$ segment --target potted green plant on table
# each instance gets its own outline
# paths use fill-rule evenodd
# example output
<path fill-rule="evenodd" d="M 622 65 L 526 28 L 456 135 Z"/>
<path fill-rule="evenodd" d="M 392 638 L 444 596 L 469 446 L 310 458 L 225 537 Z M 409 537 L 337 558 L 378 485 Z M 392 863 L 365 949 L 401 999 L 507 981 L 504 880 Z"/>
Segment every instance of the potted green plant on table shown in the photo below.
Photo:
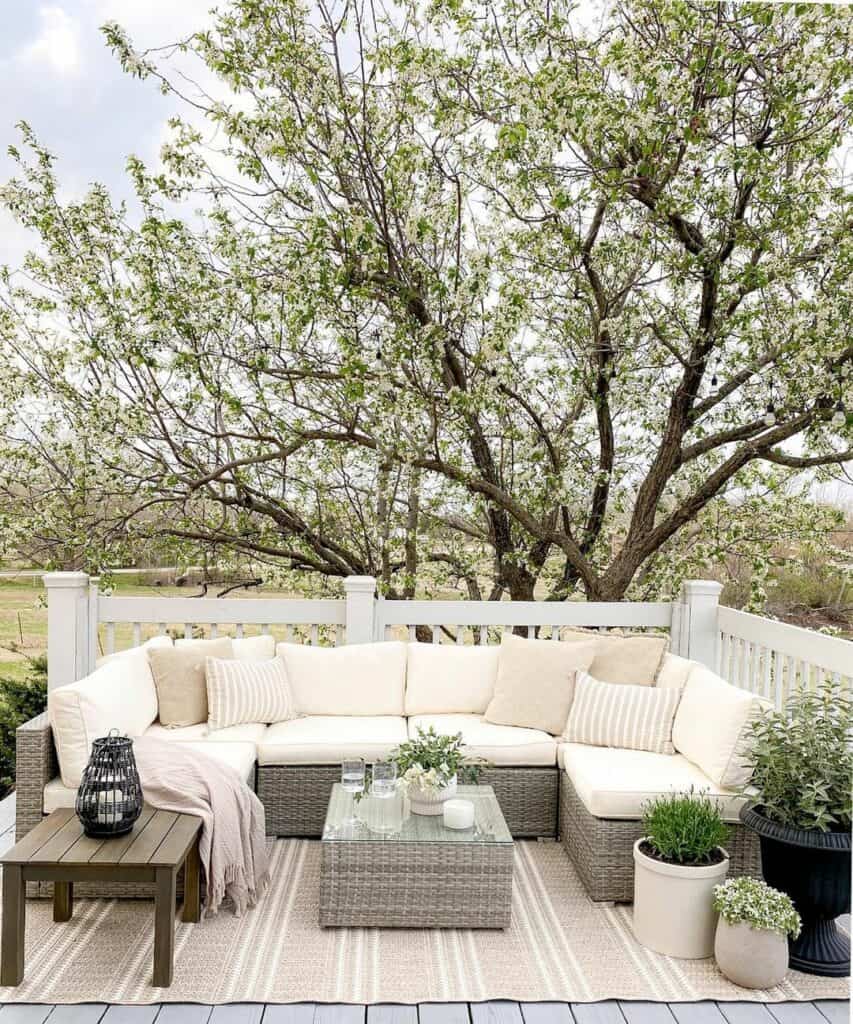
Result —
<path fill-rule="evenodd" d="M 719 968 L 729 980 L 745 988 L 767 989 L 779 984 L 785 976 L 788 966 L 788 937 L 795 938 L 800 934 L 801 920 L 789 896 L 754 878 L 746 876 L 728 880 L 714 888 L 714 909 L 719 915 L 715 938 L 714 953 Z"/>
<path fill-rule="evenodd" d="M 439 734 L 431 727 L 426 730 L 418 727 L 416 738 L 403 743 L 392 752 L 391 759 L 397 766 L 398 775 L 406 785 L 412 813 L 424 815 L 437 815 L 442 813 L 443 803 L 455 795 L 459 778 L 469 782 L 476 782 L 481 768 L 485 762 L 480 759 L 466 755 L 461 733 L 453 735 Z"/>
<path fill-rule="evenodd" d="M 783 710 L 768 711 L 752 724 L 750 748 L 746 756 L 753 771 L 749 802 L 741 812 L 741 819 L 760 836 L 763 875 L 770 885 L 789 895 L 802 919 L 802 932 L 789 940 L 789 966 L 803 972 L 827 976 L 846 976 L 850 969 L 850 939 L 837 928 L 834 920 L 850 908 L 851 888 L 851 779 L 853 772 L 851 737 L 853 730 L 853 702 L 829 682 L 815 691 L 800 691 L 792 695 Z"/>
<path fill-rule="evenodd" d="M 645 806 L 643 821 L 644 836 L 634 844 L 635 877 L 633 923 L 635 936 L 640 943 L 653 950 L 675 957 L 690 959 L 710 957 L 713 951 L 716 914 L 713 908 L 713 889 L 727 874 L 730 859 L 723 845 L 727 838 L 727 830 L 722 821 L 717 804 L 704 794 L 697 794 L 692 791 L 684 794 L 671 794 L 654 799 Z"/>

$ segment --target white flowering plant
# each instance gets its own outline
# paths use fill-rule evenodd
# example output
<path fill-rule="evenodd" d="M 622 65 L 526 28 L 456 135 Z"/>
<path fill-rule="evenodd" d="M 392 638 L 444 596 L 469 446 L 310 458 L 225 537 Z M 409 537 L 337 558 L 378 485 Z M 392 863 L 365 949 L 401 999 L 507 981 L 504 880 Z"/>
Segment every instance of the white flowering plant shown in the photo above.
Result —
<path fill-rule="evenodd" d="M 752 929 L 767 930 L 795 938 L 801 933 L 801 919 L 789 896 L 771 887 L 759 879 L 746 876 L 729 879 L 714 887 L 714 908 L 728 924 L 747 923 Z"/>
<path fill-rule="evenodd" d="M 418 727 L 416 738 L 399 745 L 391 754 L 391 760 L 397 765 L 398 775 L 407 785 L 416 787 L 425 793 L 437 793 L 455 778 L 476 784 L 481 769 L 487 763 L 482 759 L 467 755 L 461 733 L 453 735 L 437 733 L 432 726 L 425 730 Z"/>

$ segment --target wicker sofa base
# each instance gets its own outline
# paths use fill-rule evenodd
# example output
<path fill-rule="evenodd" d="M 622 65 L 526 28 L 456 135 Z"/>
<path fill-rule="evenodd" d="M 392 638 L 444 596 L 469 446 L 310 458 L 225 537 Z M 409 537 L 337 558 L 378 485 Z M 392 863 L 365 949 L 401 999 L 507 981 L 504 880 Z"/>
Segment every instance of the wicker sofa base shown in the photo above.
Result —
<path fill-rule="evenodd" d="M 340 768 L 336 765 L 311 765 L 288 766 L 262 765 L 257 768 L 257 793 L 265 808 L 267 835 L 281 837 L 319 837 L 322 833 L 333 783 L 340 781 Z M 526 768 L 489 768 L 481 773 L 480 781 L 493 787 L 510 831 L 515 838 L 554 838 L 557 834 L 559 772 L 556 767 Z"/>
<path fill-rule="evenodd" d="M 578 796 L 568 776 L 563 771 L 560 783 L 560 832 L 562 844 L 578 873 L 591 901 L 632 902 L 634 891 L 633 845 L 643 834 L 640 821 L 597 818 L 588 811 Z M 730 871 L 732 876 L 749 875 L 761 876 L 760 848 L 757 835 L 743 825 L 734 824 L 730 826 L 730 838 L 727 846 L 731 861 Z"/>

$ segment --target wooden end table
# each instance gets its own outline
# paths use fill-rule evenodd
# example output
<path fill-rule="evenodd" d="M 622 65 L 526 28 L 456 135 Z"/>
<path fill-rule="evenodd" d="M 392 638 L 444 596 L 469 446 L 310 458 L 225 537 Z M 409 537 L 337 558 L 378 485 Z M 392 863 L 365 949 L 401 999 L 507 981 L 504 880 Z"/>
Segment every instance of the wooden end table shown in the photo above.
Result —
<path fill-rule="evenodd" d="M 0 986 L 16 986 L 24 980 L 26 885 L 28 881 L 54 882 L 53 918 L 56 923 L 70 920 L 73 912 L 73 886 L 75 882 L 152 883 L 155 888 L 154 922 L 155 926 L 153 985 L 166 988 L 173 982 L 174 928 L 177 873 L 185 865 L 183 921 L 194 923 L 200 920 L 200 863 L 197 843 L 203 820 L 194 816 L 145 807 L 130 834 L 107 839 L 88 838 L 72 808 L 56 809 L 2 857 L 2 935 L 0 939 Z"/>

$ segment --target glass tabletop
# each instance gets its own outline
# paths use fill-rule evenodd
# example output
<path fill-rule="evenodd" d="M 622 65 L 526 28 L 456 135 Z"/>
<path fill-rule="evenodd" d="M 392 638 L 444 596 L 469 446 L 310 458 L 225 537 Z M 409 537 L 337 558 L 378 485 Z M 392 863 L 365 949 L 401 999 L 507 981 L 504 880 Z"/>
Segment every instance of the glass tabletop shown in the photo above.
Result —
<path fill-rule="evenodd" d="M 403 788 L 390 798 L 380 798 L 366 795 L 356 804 L 355 815 L 359 822 L 355 827 L 346 824 L 353 811 L 352 795 L 343 790 L 341 784 L 335 784 L 330 799 L 322 838 L 322 842 L 396 842 L 512 844 L 512 838 L 491 786 L 459 786 L 455 798 L 471 801 L 474 806 L 474 827 L 467 829 L 452 829 L 445 827 L 442 814 L 431 816 L 411 814 Z"/>

